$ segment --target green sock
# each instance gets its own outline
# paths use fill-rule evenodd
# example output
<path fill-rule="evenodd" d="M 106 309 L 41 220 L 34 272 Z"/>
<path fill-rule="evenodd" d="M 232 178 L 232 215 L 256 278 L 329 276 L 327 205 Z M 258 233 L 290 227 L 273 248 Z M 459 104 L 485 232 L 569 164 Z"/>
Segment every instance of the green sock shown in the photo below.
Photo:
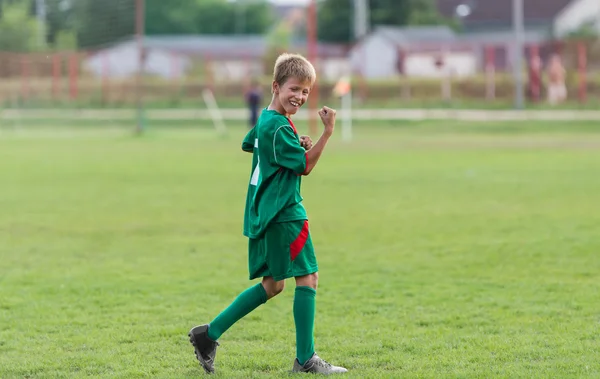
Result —
<path fill-rule="evenodd" d="M 267 300 L 267 295 L 265 290 L 261 283 L 258 284 L 245 290 L 224 310 L 209 324 L 208 337 L 214 341 L 218 340 L 224 332 L 239 320 L 262 304 L 264 304 Z"/>
<path fill-rule="evenodd" d="M 306 361 L 310 359 L 314 353 L 314 339 L 313 335 L 314 331 L 315 309 L 316 303 L 316 290 L 310 287 L 304 286 L 296 287 L 293 307 L 293 311 L 296 329 L 296 340 L 297 356 L 299 363 L 303 365 Z"/>

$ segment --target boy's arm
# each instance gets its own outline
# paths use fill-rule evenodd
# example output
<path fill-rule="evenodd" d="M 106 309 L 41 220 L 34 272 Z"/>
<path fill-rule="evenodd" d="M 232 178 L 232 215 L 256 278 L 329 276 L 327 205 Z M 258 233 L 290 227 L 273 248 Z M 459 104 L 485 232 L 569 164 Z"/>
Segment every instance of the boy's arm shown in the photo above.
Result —
<path fill-rule="evenodd" d="M 323 133 L 317 142 L 306 154 L 306 168 L 302 175 L 309 175 L 316 165 L 320 158 L 323 152 L 325 147 L 328 142 L 331 135 L 329 135 L 324 132 Z"/>
<path fill-rule="evenodd" d="M 336 111 L 327 107 L 323 107 L 318 112 L 324 125 L 324 131 L 319 139 L 307 153 L 306 157 L 307 161 L 305 171 L 302 175 L 309 175 L 316 165 L 320 158 L 334 130 L 335 126 Z"/>
<path fill-rule="evenodd" d="M 301 144 L 295 131 L 292 126 L 287 123 L 276 128 L 273 138 L 273 151 L 272 162 L 277 165 L 295 172 L 296 174 L 301 175 L 306 171 L 307 163 L 307 153 Z"/>
<path fill-rule="evenodd" d="M 315 167 L 333 131 L 335 124 L 335 111 L 329 108 L 325 107 L 318 111 L 325 125 L 325 129 L 319 141 L 306 153 L 291 125 L 284 125 L 277 128 L 274 137 L 274 149 L 273 162 L 282 167 L 290 169 L 299 175 L 308 175 Z"/>
<path fill-rule="evenodd" d="M 255 146 L 256 135 L 255 128 L 252 128 L 247 134 L 244 139 L 242 143 L 242 150 L 246 152 L 252 153 Z"/>

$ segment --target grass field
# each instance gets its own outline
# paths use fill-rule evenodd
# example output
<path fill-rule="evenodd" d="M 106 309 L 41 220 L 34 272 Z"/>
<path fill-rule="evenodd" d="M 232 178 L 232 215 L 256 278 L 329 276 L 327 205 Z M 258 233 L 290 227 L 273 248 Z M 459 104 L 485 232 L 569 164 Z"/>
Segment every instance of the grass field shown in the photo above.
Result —
<path fill-rule="evenodd" d="M 324 359 L 348 367 L 352 378 L 596 378 L 600 376 L 600 131 L 595 124 L 465 124 L 443 123 L 358 124 L 352 145 L 334 141 L 311 176 L 303 181 L 303 190 L 321 270 L 317 300 L 316 349 Z M 115 377 L 191 378 L 203 376 L 185 335 L 192 326 L 207 322 L 252 282 L 247 281 L 246 242 L 241 233 L 244 199 L 250 172 L 250 157 L 238 149 L 245 130 L 234 126 L 228 139 L 217 138 L 210 129 L 178 128 L 151 129 L 145 137 L 134 137 L 122 128 L 101 129 L 96 127 L 54 133 L 51 128 L 2 131 L 0 141 L 0 378 L 40 378 Z M 290 281 L 285 292 L 239 322 L 222 337 L 217 359 L 217 378 L 288 377 L 295 354 L 292 309 L 293 285 Z"/>

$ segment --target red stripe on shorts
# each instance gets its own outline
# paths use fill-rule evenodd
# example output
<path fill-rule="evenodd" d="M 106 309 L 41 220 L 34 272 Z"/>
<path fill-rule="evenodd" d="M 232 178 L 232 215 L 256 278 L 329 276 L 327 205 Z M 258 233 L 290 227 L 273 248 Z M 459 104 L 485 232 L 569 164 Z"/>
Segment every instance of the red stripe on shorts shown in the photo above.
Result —
<path fill-rule="evenodd" d="M 297 238 L 290 245 L 290 256 L 292 261 L 294 261 L 304 247 L 307 241 L 309 233 L 308 221 L 306 219 L 301 231 Z"/>

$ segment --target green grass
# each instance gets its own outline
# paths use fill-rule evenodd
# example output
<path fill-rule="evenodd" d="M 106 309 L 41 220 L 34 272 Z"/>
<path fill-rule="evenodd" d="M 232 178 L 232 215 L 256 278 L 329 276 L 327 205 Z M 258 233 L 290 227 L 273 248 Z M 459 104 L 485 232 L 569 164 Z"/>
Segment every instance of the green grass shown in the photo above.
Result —
<path fill-rule="evenodd" d="M 311 176 L 303 181 L 303 190 L 321 270 L 317 300 L 316 347 L 323 358 L 350 368 L 352 378 L 405 377 L 439 378 L 597 378 L 600 374 L 600 135 L 592 125 L 447 123 L 357 124 L 354 143 L 342 144 L 337 136 Z M 145 137 L 134 137 L 122 126 L 108 130 L 92 127 L 53 134 L 51 129 L 3 130 L 0 139 L 0 378 L 142 377 L 187 378 L 203 376 L 185 335 L 192 326 L 209 321 L 251 282 L 247 281 L 246 242 L 241 233 L 244 199 L 250 172 L 250 156 L 239 151 L 243 127 L 233 127 L 228 138 L 220 139 L 208 128 L 152 128 Z M 295 354 L 292 309 L 293 281 L 283 294 L 250 315 L 223 335 L 217 358 L 217 378 L 287 377 Z"/>

